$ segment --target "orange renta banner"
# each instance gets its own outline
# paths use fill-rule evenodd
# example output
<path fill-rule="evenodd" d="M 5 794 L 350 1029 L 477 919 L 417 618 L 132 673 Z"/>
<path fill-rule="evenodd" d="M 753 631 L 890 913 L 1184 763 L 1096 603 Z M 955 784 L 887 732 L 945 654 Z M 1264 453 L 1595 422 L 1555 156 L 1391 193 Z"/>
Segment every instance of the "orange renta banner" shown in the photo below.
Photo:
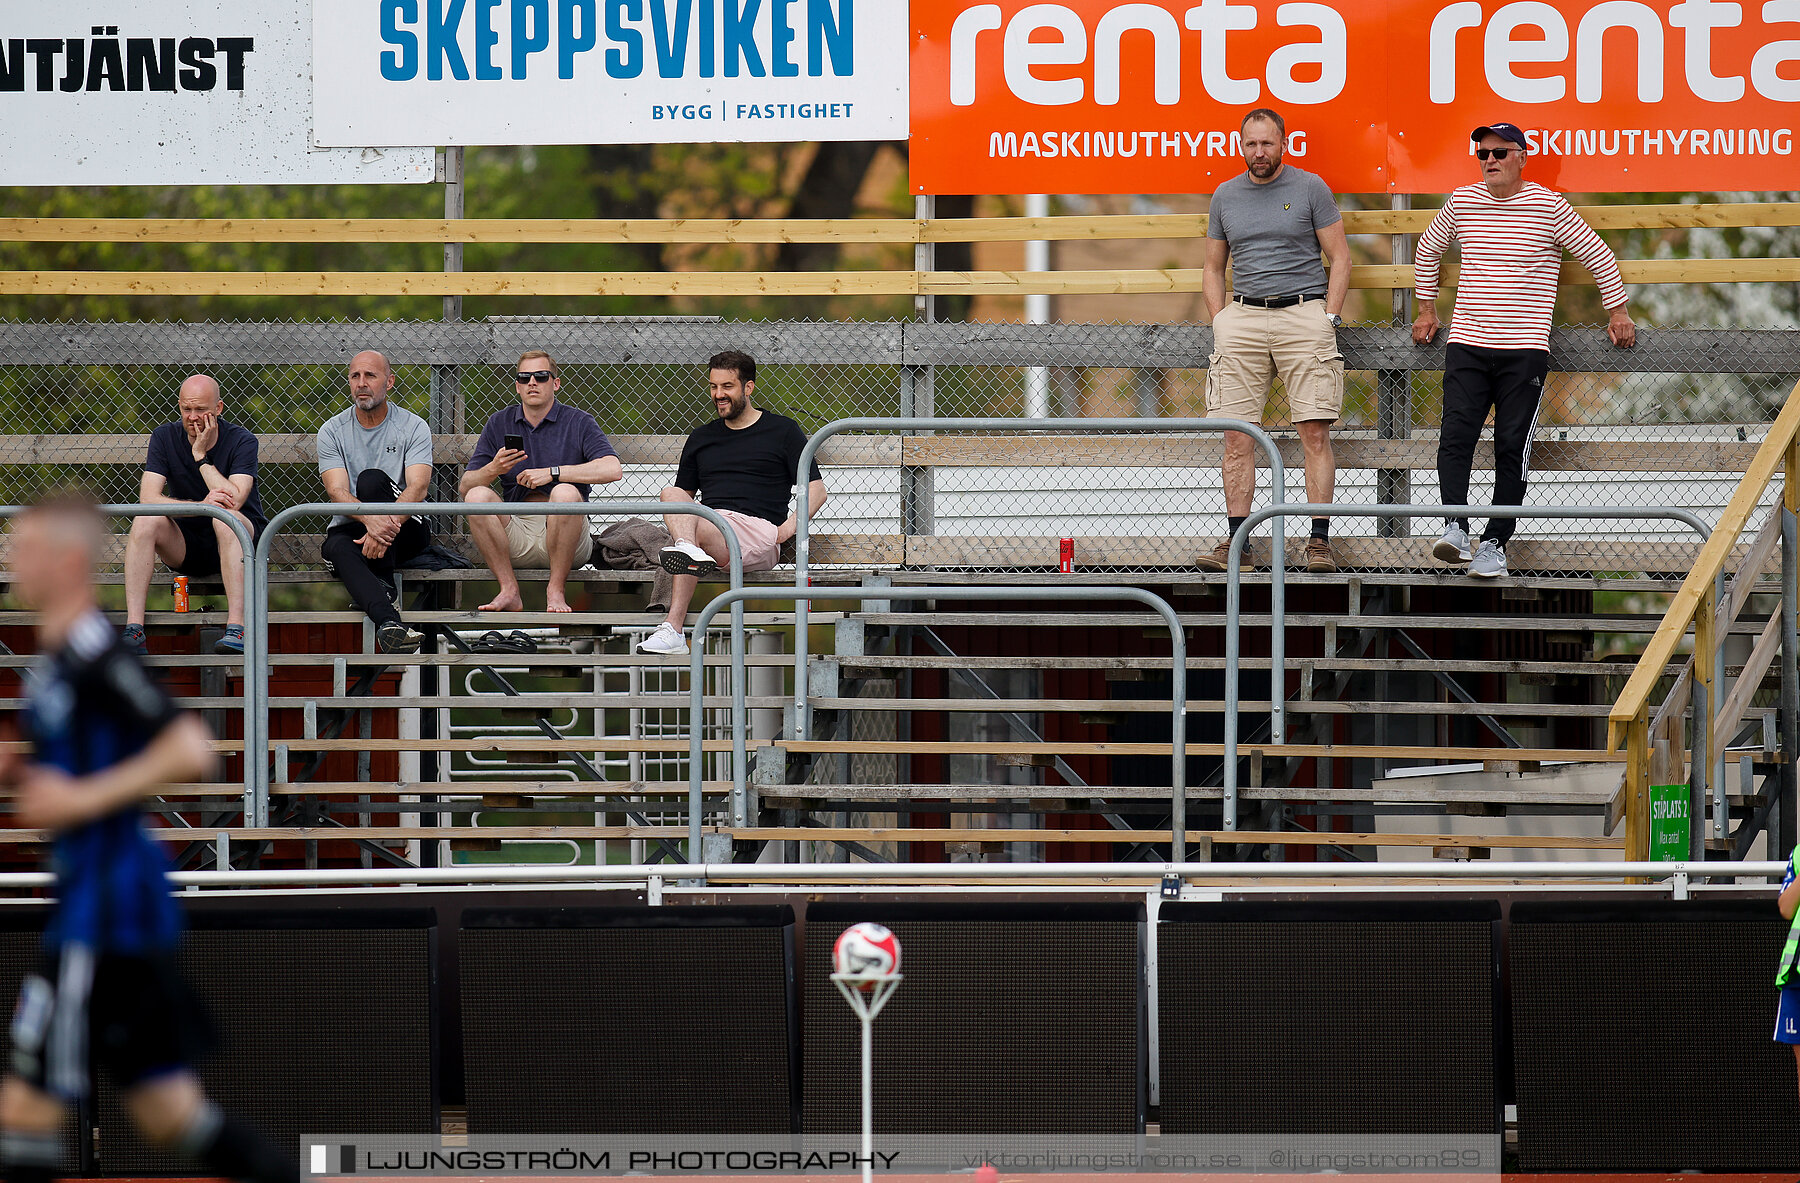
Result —
<path fill-rule="evenodd" d="M 1161 193 L 1209 191 L 1243 168 L 1236 135 L 1243 113 L 1261 105 L 1281 111 L 1290 133 L 1290 158 L 1341 192 L 1439 193 L 1478 179 L 1468 133 L 1483 123 L 1504 119 L 1525 129 L 1534 146 L 1526 177 L 1568 192 L 1800 189 L 1795 127 L 1800 125 L 1800 0 L 1514 0 L 1060 0 L 913 0 L 911 170 L 918 193 Z"/>

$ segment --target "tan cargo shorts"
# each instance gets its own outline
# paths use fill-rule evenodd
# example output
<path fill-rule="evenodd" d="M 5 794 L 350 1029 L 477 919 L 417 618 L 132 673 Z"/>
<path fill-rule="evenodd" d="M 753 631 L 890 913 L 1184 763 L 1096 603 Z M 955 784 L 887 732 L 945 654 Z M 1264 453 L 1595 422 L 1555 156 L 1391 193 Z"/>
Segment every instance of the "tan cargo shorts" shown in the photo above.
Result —
<path fill-rule="evenodd" d="M 548 516 L 539 514 L 514 514 L 507 517 L 506 529 L 511 560 L 516 568 L 550 568 L 550 561 L 547 543 Z M 593 547 L 591 534 L 584 519 L 572 562 L 572 568 L 580 568 L 590 560 Z"/>
<path fill-rule="evenodd" d="M 1334 422 L 1341 416 L 1345 385 L 1344 362 L 1322 300 L 1312 300 L 1281 309 L 1265 309 L 1232 301 L 1213 319 L 1214 351 L 1209 358 L 1206 388 L 1207 415 L 1262 423 L 1273 380 L 1278 374 L 1288 392 L 1291 422 L 1321 421 Z"/>

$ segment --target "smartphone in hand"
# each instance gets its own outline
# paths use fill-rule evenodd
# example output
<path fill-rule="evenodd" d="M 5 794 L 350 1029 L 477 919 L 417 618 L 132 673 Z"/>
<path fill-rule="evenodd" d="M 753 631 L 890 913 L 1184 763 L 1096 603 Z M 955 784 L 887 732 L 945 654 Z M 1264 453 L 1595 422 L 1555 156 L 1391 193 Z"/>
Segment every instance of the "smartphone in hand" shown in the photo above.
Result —
<path fill-rule="evenodd" d="M 506 434 L 504 437 L 504 447 L 511 450 L 523 450 L 523 437 L 519 434 Z"/>

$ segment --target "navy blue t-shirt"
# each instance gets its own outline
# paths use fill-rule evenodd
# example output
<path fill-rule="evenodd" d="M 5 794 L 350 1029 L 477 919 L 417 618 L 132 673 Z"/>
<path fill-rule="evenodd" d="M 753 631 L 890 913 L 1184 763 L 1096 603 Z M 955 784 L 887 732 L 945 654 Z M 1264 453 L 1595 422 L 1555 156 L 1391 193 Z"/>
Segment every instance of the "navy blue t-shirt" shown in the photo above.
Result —
<path fill-rule="evenodd" d="M 525 418 L 522 407 L 516 404 L 493 413 L 486 422 L 467 465 L 467 470 L 479 469 L 489 463 L 503 446 L 506 434 L 521 435 L 526 458 L 510 472 L 499 477 L 505 502 L 521 501 L 548 491 L 527 489 L 517 484 L 516 473 L 530 469 L 572 466 L 618 455 L 592 415 L 559 402 L 553 403 L 543 419 L 534 429 Z M 567 481 L 576 488 L 584 500 L 590 496 L 591 486 Z"/>
<path fill-rule="evenodd" d="M 77 778 L 96 773 L 138 754 L 181 713 L 98 611 L 77 621 L 61 651 L 44 659 L 32 672 L 25 720 L 34 760 Z M 180 933 L 180 914 L 165 877 L 170 865 L 159 844 L 144 829 L 140 812 L 134 805 L 57 835 L 51 851 L 59 898 L 43 938 L 48 951 L 76 943 L 95 950 L 137 954 L 172 949 Z"/>
<path fill-rule="evenodd" d="M 691 432 L 684 446 L 674 484 L 712 508 L 760 517 L 779 526 L 787 520 L 800 456 L 808 440 L 800 425 L 790 418 L 765 410 L 751 426 L 734 430 L 722 419 L 714 419 Z M 809 480 L 822 480 L 816 460 L 811 467 Z"/>
<path fill-rule="evenodd" d="M 210 491 L 192 456 L 190 443 L 183 425 L 178 422 L 158 427 L 151 435 L 145 469 L 166 477 L 166 491 L 170 497 L 193 502 L 203 502 Z M 259 535 L 266 522 L 260 501 L 260 486 L 256 481 L 258 464 L 258 440 L 249 430 L 220 418 L 217 422 L 218 438 L 205 457 L 223 476 L 249 475 L 253 481 L 250 494 L 237 509 L 249 519 Z"/>

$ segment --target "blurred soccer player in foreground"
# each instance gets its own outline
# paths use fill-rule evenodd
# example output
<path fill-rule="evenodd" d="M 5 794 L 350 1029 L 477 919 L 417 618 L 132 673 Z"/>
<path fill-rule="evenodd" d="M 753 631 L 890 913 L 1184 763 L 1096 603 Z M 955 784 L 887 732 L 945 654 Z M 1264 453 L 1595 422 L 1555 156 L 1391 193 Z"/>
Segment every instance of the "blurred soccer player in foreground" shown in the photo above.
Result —
<path fill-rule="evenodd" d="M 76 496 L 44 499 L 15 519 L 10 556 L 14 585 L 28 605 L 38 610 L 41 660 L 31 675 L 25 725 L 30 753 L 4 759 L 5 779 L 15 786 L 18 821 L 52 833 L 57 902 L 45 931 L 43 968 L 22 982 L 11 1030 L 12 1062 L 0 1090 L 0 1160 L 7 1183 L 46 1183 L 60 1172 L 59 1129 L 66 1107 L 88 1095 L 90 1063 L 106 1068 L 121 1091 L 126 1110 L 150 1142 L 182 1155 L 210 1174 L 262 1183 L 296 1182 L 299 1169 L 259 1133 L 218 1110 L 204 1095 L 191 1065 L 207 1045 L 207 1020 L 173 960 L 182 924 L 159 845 L 144 830 L 137 804 L 167 783 L 197 779 L 213 767 L 209 732 L 198 718 L 177 708 L 96 608 L 92 571 L 107 528 L 92 502 Z"/>
<path fill-rule="evenodd" d="M 1800 1070 L 1800 920 L 1795 917 L 1800 908 L 1800 847 L 1796 847 L 1789 860 L 1778 899 L 1778 907 L 1783 918 L 1793 922 L 1782 955 L 1776 982 L 1781 991 L 1774 1037 L 1775 1041 L 1794 1046 L 1797 1066 Z"/>

